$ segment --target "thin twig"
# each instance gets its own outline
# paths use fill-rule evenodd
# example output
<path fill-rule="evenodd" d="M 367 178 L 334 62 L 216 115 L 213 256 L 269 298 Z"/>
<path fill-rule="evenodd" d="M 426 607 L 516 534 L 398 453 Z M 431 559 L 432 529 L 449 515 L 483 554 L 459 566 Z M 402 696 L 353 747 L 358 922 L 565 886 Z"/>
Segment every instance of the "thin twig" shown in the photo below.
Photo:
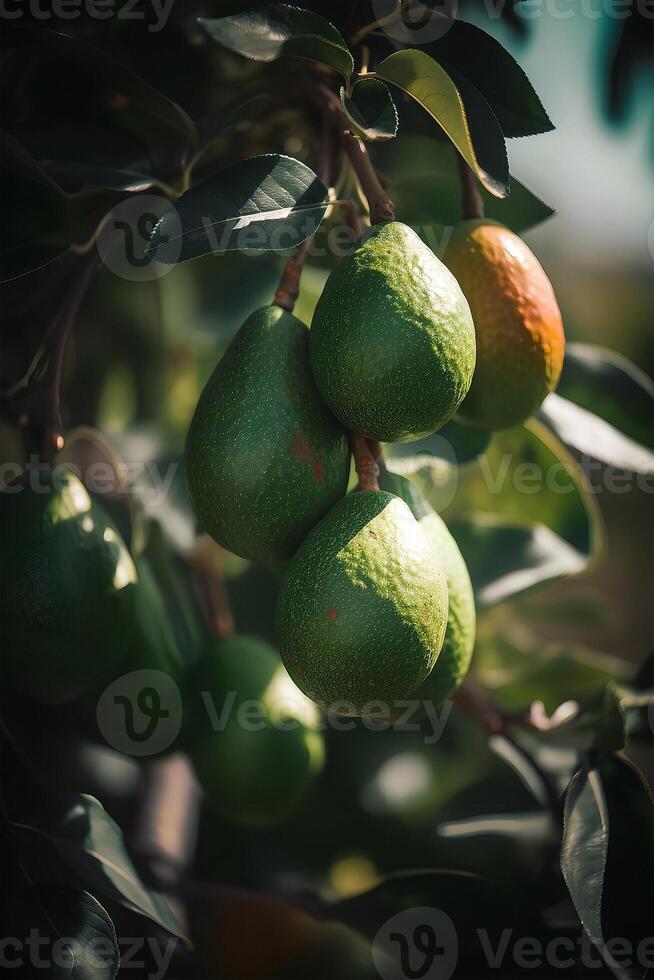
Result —
<path fill-rule="evenodd" d="M 350 132 L 350 122 L 343 112 L 339 98 L 328 86 L 321 82 L 312 85 L 308 86 L 305 94 L 331 116 L 334 125 L 340 134 L 341 143 L 356 173 L 368 203 L 371 223 L 375 224 L 395 219 L 395 206 L 385 190 L 377 174 L 364 142 Z"/>
<path fill-rule="evenodd" d="M 357 175 L 369 205 L 371 224 L 375 225 L 387 221 L 393 221 L 395 217 L 395 208 L 392 201 L 382 186 L 366 147 L 362 140 L 353 135 L 349 130 L 344 130 L 341 135 L 341 143 Z"/>
<path fill-rule="evenodd" d="M 293 311 L 299 293 L 301 276 L 310 248 L 316 232 L 300 245 L 295 255 L 285 263 L 281 278 L 272 303 L 289 312 Z M 329 188 L 331 184 L 333 165 L 333 147 L 331 129 L 326 114 L 323 114 L 321 136 L 316 170 L 318 175 L 325 185 Z"/>
<path fill-rule="evenodd" d="M 381 455 L 381 447 L 379 442 L 354 433 L 350 436 L 356 471 L 359 478 L 358 491 L 378 491 L 380 470 L 377 460 Z"/>
<path fill-rule="evenodd" d="M 484 205 L 477 180 L 473 172 L 461 154 L 457 152 L 457 161 L 459 166 L 462 194 L 461 202 L 463 217 L 466 219 L 478 219 L 484 217 Z"/>

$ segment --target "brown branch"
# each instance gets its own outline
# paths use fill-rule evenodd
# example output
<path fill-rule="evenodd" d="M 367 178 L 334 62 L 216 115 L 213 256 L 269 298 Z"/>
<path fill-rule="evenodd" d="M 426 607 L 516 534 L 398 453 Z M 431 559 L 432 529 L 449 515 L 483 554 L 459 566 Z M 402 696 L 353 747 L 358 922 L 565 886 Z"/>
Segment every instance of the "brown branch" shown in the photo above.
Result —
<path fill-rule="evenodd" d="M 299 293 L 301 276 L 310 248 L 315 236 L 315 231 L 307 240 L 300 245 L 295 255 L 285 263 L 281 278 L 272 303 L 289 312 L 293 311 Z M 316 169 L 319 177 L 328 188 L 331 184 L 333 164 L 333 147 L 331 129 L 325 113 L 322 122 L 321 136 Z"/>
<path fill-rule="evenodd" d="M 285 263 L 282 275 L 273 300 L 273 304 L 289 312 L 293 311 L 299 292 L 301 275 L 309 249 L 311 239 L 307 239 L 299 248 L 295 255 Z"/>
<path fill-rule="evenodd" d="M 235 625 L 225 585 L 223 571 L 223 552 L 219 545 L 206 533 L 198 537 L 194 547 L 186 556 L 186 560 L 196 574 L 204 602 L 204 610 L 208 626 L 212 634 L 220 638 L 226 638 L 233 634 Z"/>
<path fill-rule="evenodd" d="M 478 219 L 484 217 L 484 205 L 477 180 L 473 172 L 461 154 L 457 152 L 457 160 L 459 168 L 462 193 L 461 204 L 463 217 L 466 219 Z"/>
<path fill-rule="evenodd" d="M 350 437 L 355 464 L 355 468 L 359 478 L 358 491 L 378 491 L 380 470 L 377 460 L 381 455 L 381 447 L 378 441 L 352 433 Z"/>
<path fill-rule="evenodd" d="M 371 224 L 375 225 L 387 221 L 395 220 L 395 207 L 380 181 L 365 145 L 362 141 L 346 129 L 341 133 L 341 143 L 357 175 L 369 206 Z"/>

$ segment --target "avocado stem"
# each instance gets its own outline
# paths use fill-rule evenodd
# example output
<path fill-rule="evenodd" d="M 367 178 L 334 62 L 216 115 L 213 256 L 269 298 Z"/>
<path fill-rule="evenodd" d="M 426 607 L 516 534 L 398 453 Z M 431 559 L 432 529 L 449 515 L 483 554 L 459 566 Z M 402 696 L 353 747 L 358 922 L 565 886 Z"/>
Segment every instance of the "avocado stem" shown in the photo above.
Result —
<path fill-rule="evenodd" d="M 348 130 L 344 130 L 341 134 L 342 145 L 357 175 L 369 206 L 371 225 L 395 220 L 395 206 L 383 187 L 380 181 L 365 145 L 362 141 Z"/>
<path fill-rule="evenodd" d="M 311 239 L 307 239 L 299 248 L 294 257 L 290 258 L 285 264 L 282 275 L 272 303 L 292 314 L 299 292 L 301 275 L 308 252 Z"/>
<path fill-rule="evenodd" d="M 351 442 L 356 471 L 359 478 L 358 491 L 379 491 L 379 482 L 380 468 L 376 460 L 381 457 L 381 446 L 377 440 L 369 439 L 363 436 L 351 433 Z"/>
<path fill-rule="evenodd" d="M 484 217 L 484 204 L 475 175 L 461 154 L 456 152 L 459 168 L 462 192 L 461 204 L 463 217 L 466 219 L 478 219 Z"/>

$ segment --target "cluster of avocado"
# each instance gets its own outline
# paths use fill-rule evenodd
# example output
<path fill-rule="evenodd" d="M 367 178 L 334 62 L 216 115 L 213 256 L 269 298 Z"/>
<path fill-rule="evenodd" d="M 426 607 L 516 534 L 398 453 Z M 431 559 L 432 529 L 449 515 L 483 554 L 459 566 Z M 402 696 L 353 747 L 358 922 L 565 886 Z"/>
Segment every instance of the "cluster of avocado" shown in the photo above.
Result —
<path fill-rule="evenodd" d="M 442 264 L 410 228 L 393 221 L 373 227 L 328 278 L 310 329 L 290 313 L 271 305 L 252 314 L 238 332 L 201 395 L 186 441 L 186 471 L 191 500 L 201 524 L 225 549 L 283 572 L 276 611 L 279 651 L 248 636 L 208 641 L 190 687 L 224 700 L 232 691 L 237 698 L 221 731 L 196 722 L 198 702 L 187 703 L 187 747 L 209 798 L 229 817 L 253 823 L 280 818 L 319 769 L 323 753 L 315 705 L 339 714 L 366 715 L 410 698 L 440 703 L 450 697 L 468 670 L 475 638 L 475 605 L 466 563 L 442 519 L 432 512 L 417 519 L 402 498 L 383 490 L 348 490 L 351 470 L 350 434 L 386 442 L 409 442 L 431 434 L 453 417 L 490 429 L 516 424 L 532 413 L 557 382 L 563 354 L 563 331 L 550 284 L 535 258 L 518 238 L 494 221 L 464 222 L 453 234 Z M 157 646 L 161 637 L 137 628 L 145 594 L 141 574 L 117 528 L 71 470 L 44 474 L 37 489 L 28 474 L 0 493 L 3 676 L 35 700 L 55 705 L 73 702 L 96 691 L 121 670 L 133 670 L 145 647 Z M 255 731 L 240 723 L 237 708 L 252 701 L 264 706 Z"/>
<path fill-rule="evenodd" d="M 274 306 L 255 311 L 239 330 L 202 393 L 186 442 L 186 470 L 191 499 L 201 524 L 220 544 L 239 555 L 283 568 L 277 613 L 278 642 L 283 662 L 294 683 L 317 705 L 339 714 L 364 715 L 385 707 L 391 716 L 399 702 L 412 696 L 446 700 L 467 670 L 474 640 L 475 616 L 471 585 L 461 554 L 440 518 L 434 514 L 419 523 L 403 499 L 383 490 L 347 492 L 351 469 L 350 432 L 385 442 L 417 440 L 439 429 L 457 412 L 471 385 L 475 366 L 475 330 L 469 305 L 456 279 L 410 228 L 396 221 L 373 226 L 351 256 L 342 260 L 326 282 L 310 330 L 293 315 Z"/>

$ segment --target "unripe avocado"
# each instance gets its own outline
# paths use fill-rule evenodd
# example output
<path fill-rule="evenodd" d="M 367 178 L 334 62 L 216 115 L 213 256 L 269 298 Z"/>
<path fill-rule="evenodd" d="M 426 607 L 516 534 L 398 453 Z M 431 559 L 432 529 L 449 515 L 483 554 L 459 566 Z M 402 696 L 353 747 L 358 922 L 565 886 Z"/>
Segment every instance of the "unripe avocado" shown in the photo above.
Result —
<path fill-rule="evenodd" d="M 274 648 L 253 636 L 235 635 L 222 640 L 214 639 L 209 642 L 199 665 L 188 682 L 193 695 L 185 713 L 190 714 L 189 753 L 208 800 L 218 811 L 231 820 L 250 825 L 274 824 L 289 814 L 302 798 L 321 768 L 324 760 L 323 736 L 316 730 L 319 717 L 316 708 L 292 683 Z"/>
<path fill-rule="evenodd" d="M 448 609 L 447 586 L 438 551 L 402 499 L 383 491 L 357 491 L 340 500 L 305 540 L 288 567 L 280 589 L 277 614 L 278 632 L 282 659 L 292 679 L 312 700 L 335 713 L 358 715 L 376 710 L 370 703 L 376 701 L 389 706 L 413 693 L 432 669 L 443 645 Z"/>
<path fill-rule="evenodd" d="M 330 408 L 349 430 L 383 441 L 407 442 L 424 437 L 443 426 L 455 413 L 469 389 L 475 365 L 475 332 L 468 303 L 454 277 L 411 228 L 397 221 L 374 226 L 353 254 L 343 259 L 331 274 L 315 310 L 310 336 L 311 364 L 318 388 Z"/>
<path fill-rule="evenodd" d="M 205 528 L 218 543 L 242 557 L 271 562 L 288 557 L 295 551 L 306 534 L 346 491 L 350 467 L 350 453 L 346 433 L 321 400 L 309 369 L 308 328 L 291 314 L 273 305 L 254 312 L 237 333 L 202 393 L 188 433 L 185 456 L 188 485 L 195 512 Z"/>
<path fill-rule="evenodd" d="M 441 563 L 447 579 L 449 605 L 446 631 L 443 647 L 433 670 L 414 694 L 415 699 L 440 704 L 451 697 L 467 673 L 473 653 L 476 633 L 476 614 L 473 588 L 465 561 L 457 544 L 444 521 L 438 514 L 432 513 L 420 519 L 420 526 L 438 549 Z"/>
<path fill-rule="evenodd" d="M 565 341 L 561 316 L 551 283 L 542 267 L 523 240 L 499 223 L 486 219 L 472 219 L 456 225 L 445 250 L 444 261 L 457 279 L 470 305 L 475 324 L 477 343 L 477 362 L 471 388 L 459 411 L 461 420 L 484 430 L 497 430 L 519 425 L 537 411 L 546 395 L 555 389 L 562 369 Z"/>
<path fill-rule="evenodd" d="M 27 474 L 0 492 L 0 536 L 3 551 L 0 575 L 2 609 L 3 668 L 5 676 L 37 700 L 58 705 L 78 698 L 109 676 L 128 652 L 137 573 L 125 542 L 102 508 L 91 499 L 85 487 L 72 471 L 53 471 L 39 475 L 38 488 Z"/>

